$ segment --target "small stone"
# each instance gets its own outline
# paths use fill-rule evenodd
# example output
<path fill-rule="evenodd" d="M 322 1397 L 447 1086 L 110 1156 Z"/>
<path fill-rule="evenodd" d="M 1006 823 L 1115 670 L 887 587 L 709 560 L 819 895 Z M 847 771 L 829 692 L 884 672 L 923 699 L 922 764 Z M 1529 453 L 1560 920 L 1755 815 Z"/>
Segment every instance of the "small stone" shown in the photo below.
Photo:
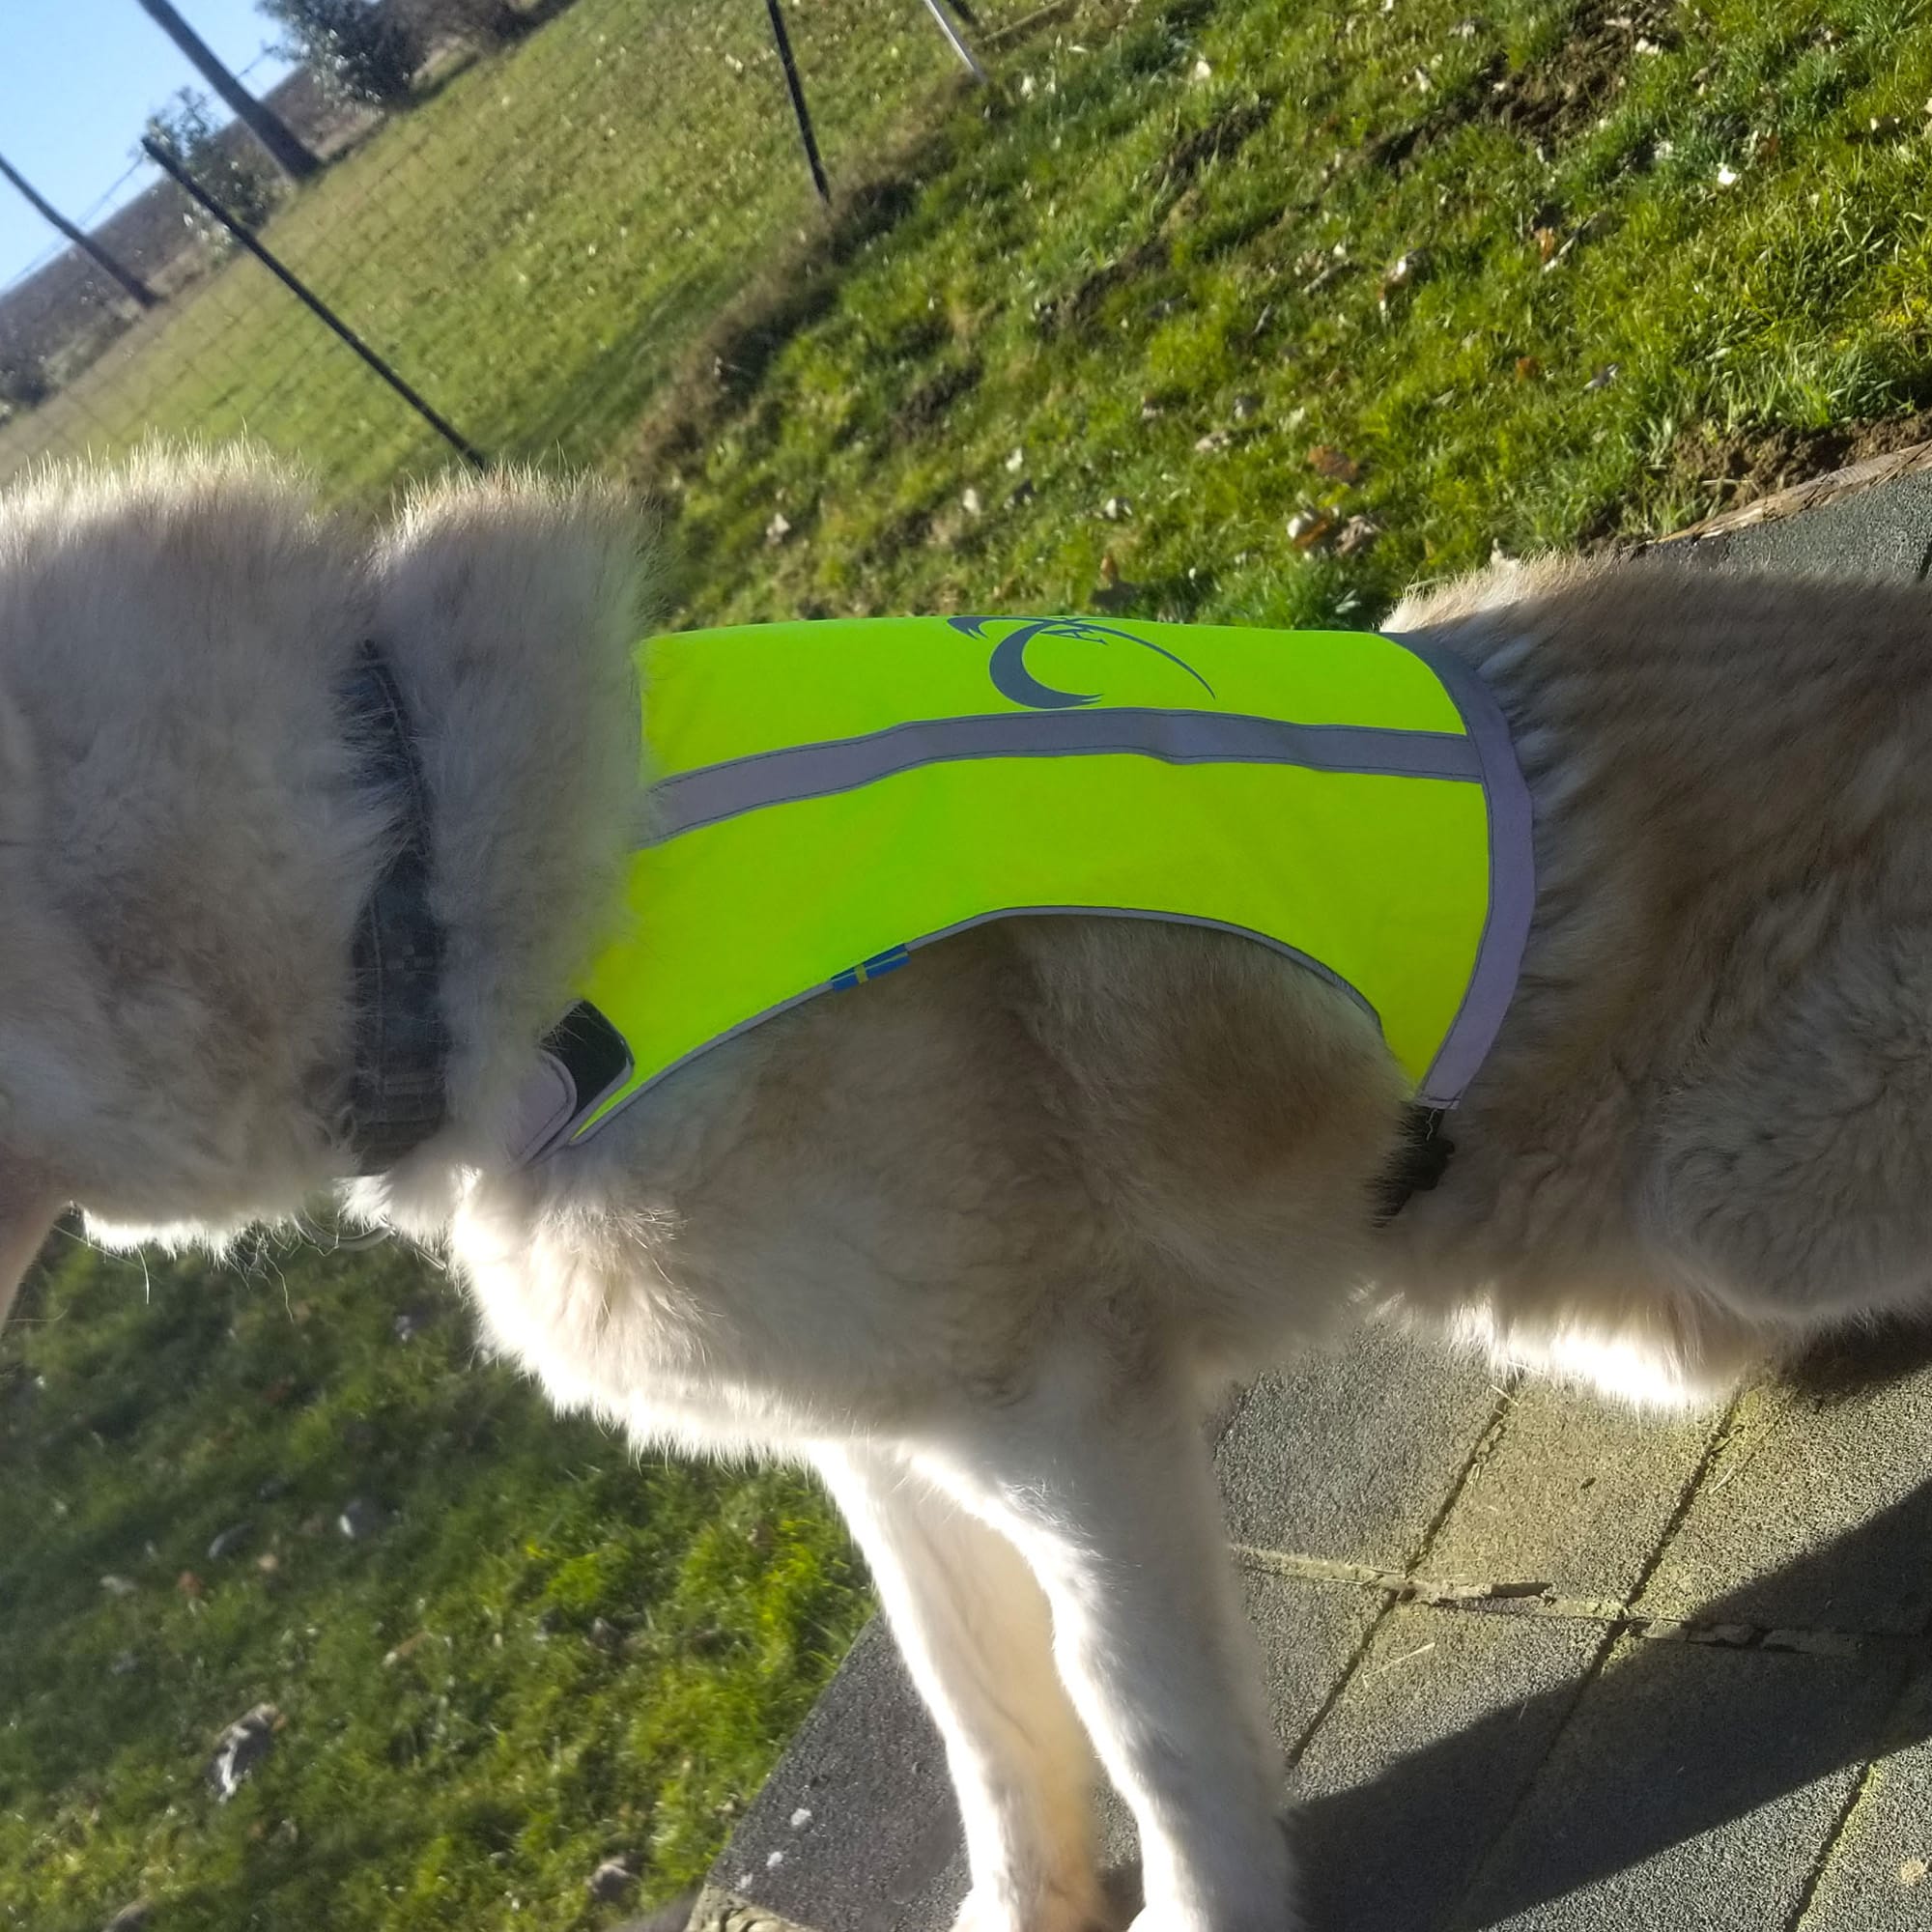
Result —
<path fill-rule="evenodd" d="M 784 1861 L 785 1855 L 782 1850 L 775 1850 L 767 1855 L 765 1864 L 768 1871 L 775 1870 L 781 1866 Z"/>
<path fill-rule="evenodd" d="M 768 545 L 775 547 L 783 543 L 792 531 L 792 526 L 781 512 L 776 512 L 766 526 L 765 540 Z"/>
<path fill-rule="evenodd" d="M 1211 77 L 1213 70 L 1206 57 L 1198 58 L 1192 71 L 1192 77 L 1198 82 L 1207 80 Z"/>
<path fill-rule="evenodd" d="M 1914 1859 L 1900 1863 L 1898 1879 L 1901 1886 L 1909 1889 L 1919 1885 L 1926 1877 L 1932 1866 L 1925 1859 Z"/>
<path fill-rule="evenodd" d="M 1719 164 L 1715 177 L 1717 185 L 1720 188 L 1727 189 L 1734 185 L 1740 178 L 1738 172 L 1727 164 Z"/>
<path fill-rule="evenodd" d="M 1015 447 L 1006 461 L 1005 467 L 1009 473 L 1016 474 L 1025 468 L 1025 453 L 1023 448 Z"/>
<path fill-rule="evenodd" d="M 258 1572 L 265 1576 L 270 1576 L 279 1572 L 279 1557 L 274 1551 L 267 1551 L 257 1556 L 255 1566 Z"/>
<path fill-rule="evenodd" d="M 976 488 L 968 487 L 962 494 L 961 503 L 966 515 L 977 518 L 981 514 L 982 508 L 981 498 Z"/>
<path fill-rule="evenodd" d="M 252 1522 L 244 1520 L 222 1530 L 209 1544 L 206 1554 L 211 1563 L 219 1562 L 238 1552 L 252 1535 L 254 1526 Z"/>
<path fill-rule="evenodd" d="M 352 1541 L 364 1541 L 378 1534 L 389 1524 L 389 1514 L 382 1506 L 365 1498 L 357 1497 L 350 1500 L 337 1518 L 337 1527 L 343 1536 Z"/>
<path fill-rule="evenodd" d="M 151 1923 L 153 1909 L 149 1901 L 137 1899 L 123 1907 L 105 1925 L 102 1932 L 141 1932 Z"/>
<path fill-rule="evenodd" d="M 269 1752 L 275 1732 L 282 1722 L 280 1712 L 271 1704 L 261 1704 L 228 1726 L 217 1740 L 214 1751 L 205 1773 L 220 1803 L 226 1803 Z"/>
<path fill-rule="evenodd" d="M 1217 429 L 1207 433 L 1198 438 L 1194 445 L 1195 452 L 1199 454 L 1212 454 L 1227 448 L 1233 440 L 1231 433 L 1224 429 Z"/>
<path fill-rule="evenodd" d="M 124 1599 L 136 1593 L 138 1585 L 132 1580 L 116 1573 L 100 1577 L 100 1587 L 109 1595 L 118 1599 Z"/>
<path fill-rule="evenodd" d="M 800 1806 L 790 1815 L 789 1824 L 793 1831 L 803 1831 L 811 1824 L 813 1813 L 810 1807 Z"/>
<path fill-rule="evenodd" d="M 592 1899 L 601 1902 L 617 1902 L 626 1897 L 638 1883 L 638 1876 L 625 1857 L 606 1859 L 595 1869 L 586 1884 Z"/>
<path fill-rule="evenodd" d="M 1338 554 L 1347 556 L 1365 552 L 1371 548 L 1380 533 L 1380 526 L 1367 516 L 1358 514 L 1348 519 L 1337 537 L 1335 547 Z"/>

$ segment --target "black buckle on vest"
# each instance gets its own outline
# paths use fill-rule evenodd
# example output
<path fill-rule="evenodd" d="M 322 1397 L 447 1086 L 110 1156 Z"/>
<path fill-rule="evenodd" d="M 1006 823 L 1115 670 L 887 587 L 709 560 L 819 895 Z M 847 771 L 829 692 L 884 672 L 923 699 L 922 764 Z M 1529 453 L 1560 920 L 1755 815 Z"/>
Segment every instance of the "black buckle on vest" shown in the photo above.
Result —
<path fill-rule="evenodd" d="M 1387 1225 L 1416 1192 L 1433 1191 L 1441 1179 L 1454 1153 L 1456 1145 L 1441 1134 L 1446 1110 L 1411 1105 L 1405 1120 L 1403 1141 L 1393 1166 L 1378 1185 L 1375 1225 Z"/>
<path fill-rule="evenodd" d="M 543 1040 L 543 1050 L 554 1058 L 568 1076 L 578 1097 L 578 1111 L 566 1132 L 574 1128 L 582 1115 L 591 1111 L 632 1072 L 632 1056 L 622 1034 L 593 1004 L 583 1000 L 574 1007 Z"/>

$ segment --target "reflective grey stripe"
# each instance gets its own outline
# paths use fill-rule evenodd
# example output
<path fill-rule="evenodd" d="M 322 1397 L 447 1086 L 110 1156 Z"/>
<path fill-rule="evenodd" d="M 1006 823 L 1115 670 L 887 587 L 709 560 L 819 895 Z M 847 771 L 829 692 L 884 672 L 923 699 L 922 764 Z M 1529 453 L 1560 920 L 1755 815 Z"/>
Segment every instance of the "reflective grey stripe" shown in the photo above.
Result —
<path fill-rule="evenodd" d="M 1518 982 L 1536 895 L 1531 801 L 1515 753 L 1507 723 L 1492 692 L 1470 666 L 1451 653 L 1420 639 L 1384 633 L 1419 658 L 1437 675 L 1462 714 L 1480 760 L 1488 814 L 1490 902 L 1475 966 L 1456 1015 L 1418 1091 L 1418 1102 L 1446 1109 L 1456 1105 L 1483 1064 L 1499 1032 Z"/>
<path fill-rule="evenodd" d="M 785 748 L 672 775 L 651 788 L 646 837 L 658 842 L 762 808 L 846 792 L 926 764 L 1009 757 L 1137 754 L 1175 764 L 1224 762 L 1293 765 L 1329 772 L 1480 781 L 1485 771 L 1473 739 L 1459 733 L 1330 724 L 1307 724 L 1239 714 L 1110 706 L 1088 710 L 980 715 L 905 724 L 862 736 Z"/>

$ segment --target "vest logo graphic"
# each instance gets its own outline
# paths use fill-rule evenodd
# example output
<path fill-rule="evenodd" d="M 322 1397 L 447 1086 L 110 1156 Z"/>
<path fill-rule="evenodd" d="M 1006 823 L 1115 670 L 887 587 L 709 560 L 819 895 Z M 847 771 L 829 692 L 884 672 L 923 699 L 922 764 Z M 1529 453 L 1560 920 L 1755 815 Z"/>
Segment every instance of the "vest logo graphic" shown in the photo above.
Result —
<path fill-rule="evenodd" d="M 986 639 L 989 626 L 1011 625 L 995 644 L 986 667 L 993 688 L 1011 702 L 1031 709 L 1057 710 L 1089 706 L 1101 702 L 1103 694 L 1067 691 L 1043 682 L 1027 668 L 1026 651 L 1037 639 L 1061 639 L 1103 646 L 1125 644 L 1155 655 L 1176 666 L 1212 697 L 1214 689 L 1192 666 L 1161 645 L 1123 629 L 1080 618 L 1022 620 L 958 614 L 948 619 L 949 626 L 973 639 Z"/>

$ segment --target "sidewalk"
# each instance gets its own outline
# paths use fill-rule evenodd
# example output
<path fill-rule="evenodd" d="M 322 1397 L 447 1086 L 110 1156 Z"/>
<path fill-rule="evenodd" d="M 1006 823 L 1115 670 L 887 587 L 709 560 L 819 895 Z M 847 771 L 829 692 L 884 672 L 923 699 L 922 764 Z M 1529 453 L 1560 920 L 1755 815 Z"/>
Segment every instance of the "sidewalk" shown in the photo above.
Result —
<path fill-rule="evenodd" d="M 1932 1335 L 1848 1345 L 1692 1422 L 1639 1419 L 1542 1384 L 1505 1384 L 1397 1336 L 1371 1332 L 1346 1356 L 1260 1383 L 1242 1399 L 1216 1449 L 1237 1562 L 1267 1654 L 1274 1717 L 1292 1765 L 1314 1932 L 1926 1932 L 1932 1907 Z M 944 1932 L 964 1887 L 956 1819 L 938 1747 L 877 1625 L 862 1638 L 716 1866 L 695 1923 L 715 1932 L 786 1921 L 813 1932 Z M 1932 557 L 1932 469 L 1894 456 L 1726 518 L 1664 549 L 1692 565 L 1812 567 L 1922 578 Z"/>

